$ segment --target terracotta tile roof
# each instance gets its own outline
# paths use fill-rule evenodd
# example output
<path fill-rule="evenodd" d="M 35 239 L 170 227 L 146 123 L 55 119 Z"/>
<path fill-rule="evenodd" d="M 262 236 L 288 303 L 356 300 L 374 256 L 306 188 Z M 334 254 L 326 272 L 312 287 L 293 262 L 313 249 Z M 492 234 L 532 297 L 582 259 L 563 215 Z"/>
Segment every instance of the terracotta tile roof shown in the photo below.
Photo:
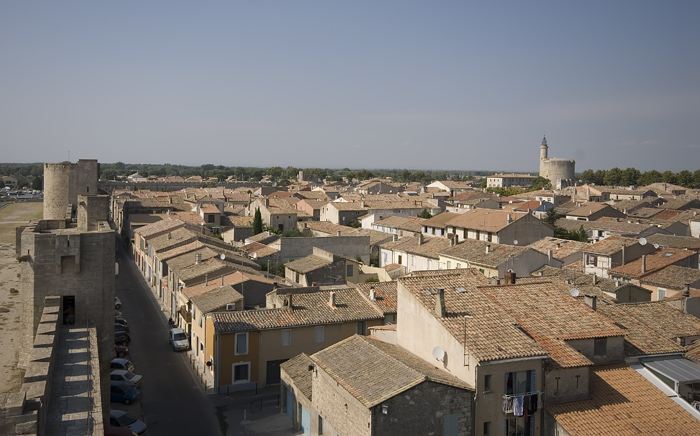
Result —
<path fill-rule="evenodd" d="M 669 248 L 665 248 L 639 258 L 625 264 L 610 269 L 609 272 L 610 275 L 632 278 L 641 278 L 688 258 L 692 256 L 697 256 L 697 253 L 692 251 Z M 644 259 L 646 264 L 645 268 L 645 272 L 642 272 L 642 266 Z"/>
<path fill-rule="evenodd" d="M 435 237 L 434 238 L 424 237 L 423 242 L 419 244 L 419 236 L 413 237 L 404 237 L 396 241 L 388 241 L 380 244 L 380 247 L 393 250 L 435 259 L 439 258 L 438 253 L 449 247 L 450 242 L 451 241 L 445 238 Z"/>
<path fill-rule="evenodd" d="M 628 305 L 622 305 L 610 304 L 612 305 L 600 304 L 598 308 L 599 313 L 606 316 L 612 320 L 625 331 L 625 342 L 624 347 L 626 357 L 670 353 L 679 353 L 684 351 L 685 348 L 676 343 L 673 339 L 660 334 L 653 328 L 643 322 L 627 309 Z"/>
<path fill-rule="evenodd" d="M 536 200 L 531 200 L 533 201 L 528 201 L 517 205 L 512 209 L 515 211 L 530 211 L 535 210 L 541 206 L 541 202 Z"/>
<path fill-rule="evenodd" d="M 583 292 L 585 287 L 594 288 L 599 288 L 602 292 L 614 293 L 620 287 L 615 280 L 606 278 L 595 277 L 596 285 L 593 285 L 593 275 L 582 273 L 580 263 L 575 269 L 571 268 L 557 268 L 546 265 L 532 274 L 541 274 L 541 277 L 545 277 L 551 279 L 555 277 L 568 283 L 572 286 L 575 286 Z M 607 299 L 614 301 L 614 298 L 606 296 Z"/>
<path fill-rule="evenodd" d="M 171 247 L 177 246 L 194 241 L 196 238 L 193 232 L 185 228 L 178 228 L 164 234 L 154 237 L 148 239 L 148 244 L 156 251 L 166 250 Z"/>
<path fill-rule="evenodd" d="M 514 222 L 527 216 L 527 213 L 520 213 L 489 209 L 474 209 L 463 214 L 459 214 L 448 222 L 447 225 L 459 228 L 472 229 L 491 232 L 499 232 Z M 508 223 L 508 216 L 512 221 Z"/>
<path fill-rule="evenodd" d="M 252 229 L 252 224 L 253 218 L 248 216 L 227 216 L 230 220 L 234 227 L 240 228 L 245 227 L 251 227 Z"/>
<path fill-rule="evenodd" d="M 639 243 L 636 239 L 632 238 L 617 236 L 611 236 L 589 246 L 584 252 L 589 253 L 607 256 L 614 254 L 621 250 L 623 246 L 628 246 Z"/>
<path fill-rule="evenodd" d="M 588 202 L 581 206 L 568 212 L 567 215 L 585 217 L 589 216 L 602 210 L 610 206 L 604 203 L 594 202 Z"/>
<path fill-rule="evenodd" d="M 311 365 L 315 363 L 307 354 L 302 353 L 281 364 L 280 368 L 292 378 L 295 386 L 302 395 L 310 401 L 312 398 L 312 376 L 313 372 L 308 370 L 310 364 Z"/>
<path fill-rule="evenodd" d="M 279 250 L 257 242 L 252 242 L 239 248 L 242 249 L 241 250 L 256 258 L 261 259 L 261 258 L 279 253 Z"/>
<path fill-rule="evenodd" d="M 293 271 L 303 274 L 334 264 L 325 258 L 320 257 L 312 254 L 299 259 L 288 262 L 284 264 L 285 268 L 288 268 Z"/>
<path fill-rule="evenodd" d="M 700 238 L 696 238 L 689 236 L 684 236 L 666 235 L 658 233 L 645 237 L 650 244 L 657 244 L 662 247 L 666 247 L 683 249 L 684 248 L 695 251 L 700 251 Z"/>
<path fill-rule="evenodd" d="M 222 334 L 243 331 L 264 330 L 313 325 L 333 324 L 374 319 L 379 320 L 383 319 L 383 314 L 375 305 L 371 304 L 354 289 L 335 289 L 337 290 L 294 294 L 292 302 L 293 309 L 289 310 L 285 308 L 252 310 L 236 312 L 217 313 L 213 315 L 214 326 L 217 333 Z M 336 307 L 332 308 L 329 304 L 330 292 L 335 292 Z"/>
<path fill-rule="evenodd" d="M 692 284 L 700 280 L 700 270 L 694 268 L 690 268 L 672 265 L 647 275 L 640 279 L 640 284 L 657 286 L 669 288 L 675 290 L 681 290 L 685 288 L 686 284 Z"/>
<path fill-rule="evenodd" d="M 389 240 L 394 236 L 380 231 L 368 229 L 358 228 L 357 229 L 351 228 L 351 230 L 342 233 L 342 236 L 370 236 L 370 245 L 376 245 Z"/>
<path fill-rule="evenodd" d="M 495 286 L 480 286 L 480 290 L 518 321 L 522 328 L 546 350 L 555 364 L 561 367 L 573 367 L 591 365 L 591 361 L 564 342 L 570 340 L 622 336 L 624 332 L 605 317 L 600 315 L 587 306 L 577 301 L 568 294 L 570 286 L 560 282 L 541 282 L 536 283 Z"/>
<path fill-rule="evenodd" d="M 393 314 L 397 313 L 397 281 L 391 281 L 389 282 L 367 283 L 359 284 L 356 289 L 369 299 L 370 289 L 374 288 L 376 297 L 374 302 L 384 314 Z"/>
<path fill-rule="evenodd" d="M 171 217 L 184 221 L 184 222 L 196 224 L 198 225 L 204 223 L 204 221 L 201 216 L 196 213 L 192 212 L 171 212 Z"/>
<path fill-rule="evenodd" d="M 344 202 L 334 201 L 327 204 L 326 207 L 333 207 L 338 210 L 341 211 L 353 210 L 360 211 L 365 211 L 369 209 L 365 206 L 362 206 L 362 202 Z"/>
<path fill-rule="evenodd" d="M 699 362 L 700 362 L 700 341 L 696 341 L 696 342 L 689 347 L 688 346 L 688 351 L 686 352 L 685 357 L 694 361 Z"/>
<path fill-rule="evenodd" d="M 311 359 L 349 393 L 366 407 L 370 408 L 411 388 L 425 381 L 431 381 L 473 391 L 471 386 L 446 372 L 442 371 L 394 345 L 385 343 L 370 337 L 355 335 L 312 355 Z"/>
<path fill-rule="evenodd" d="M 467 239 L 456 245 L 442 249 L 438 254 L 450 257 L 489 267 L 497 267 L 502 264 L 509 261 L 511 256 L 516 257 L 521 255 L 529 249 L 527 246 L 519 246 L 500 244 L 478 240 Z M 486 246 L 489 246 L 489 253 L 486 252 Z"/>
<path fill-rule="evenodd" d="M 183 288 L 183 293 L 190 298 L 200 295 L 207 294 L 216 289 L 227 286 L 232 286 L 249 281 L 254 281 L 262 283 L 266 283 L 272 285 L 275 281 L 267 278 L 261 275 L 246 273 L 239 271 L 233 272 L 225 272 L 223 276 L 212 277 L 212 278 L 205 282 Z"/>
<path fill-rule="evenodd" d="M 626 311 L 640 322 L 652 329 L 657 333 L 672 340 L 680 337 L 700 335 L 700 319 L 686 313 L 679 309 L 674 307 L 667 303 L 662 301 L 658 301 L 623 305 Z"/>
<path fill-rule="evenodd" d="M 597 366 L 591 371 L 589 385 L 590 399 L 582 401 L 546 406 L 547 411 L 571 436 L 596 435 L 636 436 L 644 434 L 700 435 L 700 422 L 626 364 Z"/>
<path fill-rule="evenodd" d="M 134 231 L 134 233 L 140 234 L 142 237 L 147 238 L 151 235 L 169 230 L 172 230 L 184 226 L 185 224 L 182 220 L 168 218 L 139 228 Z"/>
<path fill-rule="evenodd" d="M 446 228 L 447 222 L 448 222 L 460 215 L 460 214 L 449 212 L 443 212 L 428 219 L 421 224 L 424 226 L 439 228 Z"/>
<path fill-rule="evenodd" d="M 167 261 L 168 266 L 173 272 L 178 272 L 182 269 L 194 264 L 196 261 L 196 255 L 201 255 L 201 260 L 204 261 L 211 258 L 219 256 L 218 252 L 206 246 L 202 246 L 202 247 L 170 257 Z"/>
<path fill-rule="evenodd" d="M 208 203 L 207 204 L 203 204 L 200 206 L 200 210 L 204 213 L 212 214 L 216 214 L 221 213 L 219 209 L 216 205 Z"/>
<path fill-rule="evenodd" d="M 569 230 L 577 230 L 581 227 L 590 232 L 592 230 L 603 230 L 608 232 L 612 232 L 620 234 L 625 234 L 636 235 L 655 226 L 648 224 L 643 224 L 634 222 L 618 221 L 615 218 L 603 217 L 594 221 L 585 221 L 571 220 L 563 218 L 556 221 L 556 226 Z"/>
<path fill-rule="evenodd" d="M 547 254 L 548 250 L 552 250 L 553 257 L 560 259 L 562 259 L 585 250 L 591 244 L 584 242 L 549 237 L 545 237 L 530 244 L 529 247 L 534 249 L 542 253 Z"/>
<path fill-rule="evenodd" d="M 231 268 L 232 266 L 218 259 L 218 256 L 203 260 L 198 264 L 194 263 L 179 269 L 178 274 L 179 279 L 186 282 L 198 278 L 211 277 L 211 281 L 218 279 L 220 280 L 220 276 L 226 273 L 227 271 L 232 272 Z"/>
<path fill-rule="evenodd" d="M 233 304 L 239 301 L 243 300 L 243 296 L 230 285 L 226 285 L 215 288 L 204 293 L 192 296 L 190 298 L 193 304 L 203 313 L 209 313 L 213 311 L 220 310 L 228 304 Z"/>
<path fill-rule="evenodd" d="M 475 286 L 488 284 L 488 279 L 476 270 L 469 270 L 454 270 L 428 271 L 418 274 L 413 273 L 398 279 L 399 289 L 402 287 L 412 294 L 445 328 L 458 342 L 464 344 L 471 356 L 480 361 L 487 361 L 526 357 L 547 356 L 546 350 L 515 326 L 517 322 Z M 436 316 L 434 312 L 436 297 L 434 293 L 438 289 L 444 289 L 445 306 L 447 316 L 441 318 Z"/>

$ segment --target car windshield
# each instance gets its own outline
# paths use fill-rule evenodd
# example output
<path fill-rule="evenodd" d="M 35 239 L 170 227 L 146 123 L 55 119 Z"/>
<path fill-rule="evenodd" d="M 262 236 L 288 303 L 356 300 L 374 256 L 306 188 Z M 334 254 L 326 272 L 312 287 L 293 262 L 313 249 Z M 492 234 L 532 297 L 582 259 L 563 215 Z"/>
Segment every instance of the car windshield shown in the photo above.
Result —
<path fill-rule="evenodd" d="M 175 333 L 174 336 L 174 340 L 178 341 L 179 340 L 186 340 L 187 338 L 187 336 L 183 333 Z"/>
<path fill-rule="evenodd" d="M 128 380 L 130 380 L 134 378 L 135 376 L 136 375 L 129 371 L 126 371 L 124 374 L 124 378 Z"/>
<path fill-rule="evenodd" d="M 135 418 L 127 414 L 125 414 L 121 416 L 116 418 L 116 419 L 120 426 L 125 427 L 137 421 L 136 420 Z"/>

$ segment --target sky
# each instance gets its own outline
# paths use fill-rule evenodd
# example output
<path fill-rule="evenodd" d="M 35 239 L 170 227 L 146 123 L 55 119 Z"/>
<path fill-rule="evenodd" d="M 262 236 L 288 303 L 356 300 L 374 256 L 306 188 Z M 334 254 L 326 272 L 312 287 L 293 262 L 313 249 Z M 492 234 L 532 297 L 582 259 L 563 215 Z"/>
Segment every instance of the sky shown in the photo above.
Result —
<path fill-rule="evenodd" d="M 546 133 L 550 157 L 576 159 L 576 171 L 634 167 L 642 171 L 700 169 L 700 3 L 696 1 L 598 0 L 584 1 L 414 1 L 410 0 L 282 1 L 6 1 L 0 1 L 0 162 L 55 162 L 97 158 L 100 162 L 314 168 L 537 171 L 541 139 Z"/>

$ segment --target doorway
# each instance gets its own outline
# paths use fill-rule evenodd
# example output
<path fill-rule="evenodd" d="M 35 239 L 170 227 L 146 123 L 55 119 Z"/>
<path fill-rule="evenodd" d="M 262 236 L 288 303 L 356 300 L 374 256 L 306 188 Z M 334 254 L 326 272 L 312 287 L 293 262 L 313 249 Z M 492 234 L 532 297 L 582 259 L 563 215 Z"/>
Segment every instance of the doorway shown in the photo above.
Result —
<path fill-rule="evenodd" d="M 70 325 L 75 324 L 75 296 L 62 296 L 63 318 L 63 325 Z"/>

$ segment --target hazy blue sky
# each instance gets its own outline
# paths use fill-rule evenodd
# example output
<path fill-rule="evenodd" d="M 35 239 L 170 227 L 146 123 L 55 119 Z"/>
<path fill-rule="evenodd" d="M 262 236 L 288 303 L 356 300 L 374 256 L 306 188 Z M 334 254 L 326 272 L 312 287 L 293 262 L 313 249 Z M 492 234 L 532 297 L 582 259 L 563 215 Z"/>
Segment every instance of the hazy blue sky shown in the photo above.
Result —
<path fill-rule="evenodd" d="M 680 171 L 700 167 L 700 1 L 620 0 L 590 1 L 309 1 L 0 1 L 0 162 L 55 162 L 90 157 L 109 162 L 272 166 L 536 171 L 542 135 L 546 133 L 552 157 L 575 158 L 577 171 L 615 167 Z"/>

